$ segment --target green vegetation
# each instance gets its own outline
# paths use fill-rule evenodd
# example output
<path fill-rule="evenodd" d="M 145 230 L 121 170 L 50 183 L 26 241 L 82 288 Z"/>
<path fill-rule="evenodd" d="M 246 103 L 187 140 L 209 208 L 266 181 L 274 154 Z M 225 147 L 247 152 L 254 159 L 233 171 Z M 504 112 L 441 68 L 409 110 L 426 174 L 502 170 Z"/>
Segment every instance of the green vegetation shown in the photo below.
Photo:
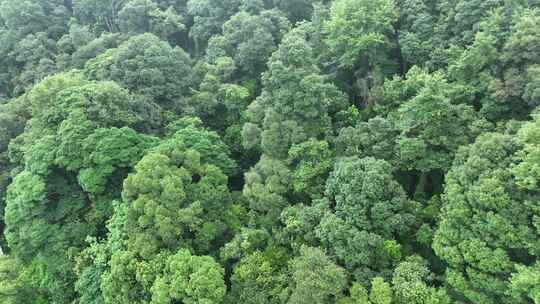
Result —
<path fill-rule="evenodd" d="M 16 0 L 0 0 L 0 303 L 17 304 L 540 304 L 540 0 Z"/>

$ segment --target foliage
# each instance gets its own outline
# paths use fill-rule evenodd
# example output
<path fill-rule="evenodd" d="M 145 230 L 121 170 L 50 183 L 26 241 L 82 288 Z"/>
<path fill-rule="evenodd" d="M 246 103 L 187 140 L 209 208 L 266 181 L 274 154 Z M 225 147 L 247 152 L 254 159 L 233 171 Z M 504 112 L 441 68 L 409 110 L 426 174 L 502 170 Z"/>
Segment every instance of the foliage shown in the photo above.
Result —
<path fill-rule="evenodd" d="M 540 303 L 540 25 L 540 0 L 0 0 L 0 303 L 105 304 L 454 304 Z"/>

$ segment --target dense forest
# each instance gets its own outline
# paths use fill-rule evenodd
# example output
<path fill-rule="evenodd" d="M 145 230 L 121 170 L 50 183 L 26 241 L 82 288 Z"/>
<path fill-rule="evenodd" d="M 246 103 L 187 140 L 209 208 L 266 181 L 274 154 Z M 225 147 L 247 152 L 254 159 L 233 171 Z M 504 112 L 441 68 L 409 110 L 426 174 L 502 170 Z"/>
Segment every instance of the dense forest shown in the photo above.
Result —
<path fill-rule="evenodd" d="M 540 304 L 540 0 L 0 0 L 0 304 L 15 304 Z"/>

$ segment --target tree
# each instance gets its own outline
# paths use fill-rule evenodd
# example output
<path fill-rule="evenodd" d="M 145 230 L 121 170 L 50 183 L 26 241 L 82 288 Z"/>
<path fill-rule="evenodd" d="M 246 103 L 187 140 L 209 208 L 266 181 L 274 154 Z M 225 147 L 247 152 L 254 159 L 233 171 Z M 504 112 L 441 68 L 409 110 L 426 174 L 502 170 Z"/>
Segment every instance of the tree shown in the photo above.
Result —
<path fill-rule="evenodd" d="M 69 21 L 69 9 L 65 5 L 64 1 L 58 0 L 41 1 L 31 0 L 26 0 L 17 2 L 7 1 L 2 1 L 0 5 L 0 16 L 7 28 L 16 32 L 19 39 L 24 37 L 29 34 L 35 34 L 46 30 L 49 37 L 56 40 L 67 30 L 67 21 Z"/>
<path fill-rule="evenodd" d="M 392 301 L 392 291 L 390 285 L 381 278 L 377 277 L 372 280 L 371 284 L 372 286 L 371 291 L 369 296 L 370 300 L 374 304 L 390 304 Z"/>
<path fill-rule="evenodd" d="M 220 217 L 225 214 L 231 203 L 231 198 L 226 186 L 227 178 L 217 167 L 200 163 L 201 156 L 198 152 L 182 146 L 183 142 L 178 142 L 174 154 L 168 156 L 157 152 L 146 155 L 136 167 L 137 174 L 130 175 L 124 183 L 123 197 L 125 201 L 132 202 L 132 206 L 127 210 L 126 227 L 129 239 L 128 248 L 136 252 L 143 258 L 149 259 L 165 249 L 173 250 L 183 244 L 187 244 L 197 252 L 208 252 L 213 241 L 217 241 L 217 237 L 226 231 L 226 219 Z M 166 152 L 167 147 L 161 146 L 156 149 Z"/>
<path fill-rule="evenodd" d="M 200 53 L 205 47 L 208 40 L 214 35 L 218 33 L 224 23 L 233 15 L 237 12 L 242 3 L 242 0 L 228 0 L 224 1 L 220 0 L 189 0 L 187 3 L 187 11 L 189 15 L 193 16 L 194 23 L 190 30 L 189 36 L 195 41 L 195 53 Z"/>
<path fill-rule="evenodd" d="M 20 73 L 13 81 L 15 85 L 14 89 L 14 93 L 18 95 L 25 92 L 34 84 L 38 82 L 45 77 L 56 72 L 55 61 L 55 56 L 57 52 L 56 42 L 48 37 L 48 35 L 44 32 L 37 32 L 39 33 L 27 35 L 16 44 L 11 55 L 14 56 L 14 60 L 22 67 Z"/>
<path fill-rule="evenodd" d="M 325 247 L 349 272 L 359 283 L 367 285 L 374 276 L 390 277 L 392 268 L 401 260 L 401 245 L 398 241 L 405 240 L 415 224 L 415 215 L 419 204 L 408 200 L 401 186 L 393 179 L 391 166 L 387 162 L 370 158 L 360 159 L 356 157 L 340 159 L 335 165 L 327 181 L 324 198 L 312 201 L 311 206 L 296 206 L 285 209 L 280 216 L 284 226 L 279 237 L 295 250 L 303 244 Z"/>
<path fill-rule="evenodd" d="M 397 2 L 399 9 L 399 19 L 396 28 L 399 46 L 403 62 L 401 62 L 403 71 L 410 66 L 415 65 L 424 66 L 433 64 L 431 61 L 433 55 L 445 42 L 440 31 L 437 27 L 438 20 L 438 12 L 434 2 L 426 0 L 407 0 Z"/>
<path fill-rule="evenodd" d="M 365 283 L 377 275 L 387 276 L 393 264 L 401 259 L 400 244 L 396 241 L 400 236 L 405 237 L 415 223 L 414 215 L 418 207 L 417 203 L 408 200 L 405 193 L 399 184 L 393 180 L 391 167 L 387 162 L 370 158 L 361 159 L 353 157 L 342 159 L 337 162 L 327 182 L 325 198 L 318 203 L 323 205 L 326 210 L 315 230 L 324 247 L 336 256 L 355 277 L 359 282 Z"/>
<path fill-rule="evenodd" d="M 365 105 L 369 102 L 372 89 L 380 85 L 385 77 L 396 71 L 396 64 L 390 57 L 395 44 L 392 37 L 394 33 L 393 25 L 397 20 L 398 14 L 393 0 L 379 0 L 375 1 L 363 0 L 339 0 L 332 3 L 330 17 L 325 26 L 329 34 L 325 40 L 329 47 L 332 55 L 332 64 L 339 69 L 348 91 L 352 92 L 354 96 L 360 98 Z"/>
<path fill-rule="evenodd" d="M 512 23 L 510 33 L 503 47 L 501 56 L 503 68 L 501 77 L 491 83 L 491 87 L 494 99 L 500 104 L 502 103 L 506 111 L 512 113 L 514 117 L 526 117 L 531 110 L 537 106 L 529 96 L 531 87 L 534 86 L 535 76 L 534 66 L 540 63 L 540 53 L 535 43 L 540 39 L 540 33 L 534 30 L 535 25 L 540 23 L 540 13 L 536 10 L 526 10 Z M 518 106 L 509 106 L 510 103 L 520 105 Z"/>
<path fill-rule="evenodd" d="M 147 148 L 153 145 L 154 139 L 139 134 L 125 126 L 137 122 L 137 116 L 133 110 L 133 103 L 127 92 L 115 84 L 106 82 L 91 83 L 75 72 L 47 78 L 26 95 L 33 117 L 27 122 L 25 131 L 10 143 L 12 161 L 19 166 L 19 172 L 9 187 L 6 203 L 6 238 L 13 255 L 22 261 L 26 271 L 33 271 L 32 286 L 42 289 L 48 300 L 63 303 L 72 301 L 75 296 L 73 286 L 75 278 L 73 257 L 79 254 L 86 245 L 85 238 L 99 234 L 101 226 L 111 214 L 110 201 L 120 193 L 116 188 L 123 178 L 125 171 L 130 169 Z"/>
<path fill-rule="evenodd" d="M 72 3 L 73 15 L 84 25 L 92 26 L 93 30 L 98 33 L 101 33 L 105 31 L 112 32 L 118 31 L 118 13 L 126 2 L 123 0 L 108 0 L 104 1 L 90 0 L 73 0 Z"/>
<path fill-rule="evenodd" d="M 426 262 L 417 256 L 411 256 L 397 266 L 394 272 L 392 280 L 394 298 L 393 302 L 398 303 L 422 304 L 425 303 L 449 303 L 450 301 L 444 290 L 439 290 L 429 285 L 433 280 L 433 275 L 430 271 Z"/>
<path fill-rule="evenodd" d="M 483 126 L 472 107 L 466 104 L 469 96 L 463 87 L 449 83 L 442 73 L 430 73 L 414 66 L 408 73 L 406 79 L 396 78 L 385 83 L 383 87 L 384 91 L 378 98 L 373 107 L 374 112 L 380 115 L 366 122 L 360 122 L 355 129 L 347 128 L 342 130 L 339 139 L 343 144 L 346 153 L 377 156 L 390 161 L 405 170 L 417 170 L 423 172 L 438 170 L 446 171 L 450 166 L 455 154 L 460 146 L 468 144 Z"/>
<path fill-rule="evenodd" d="M 249 212 L 249 222 L 251 227 L 261 227 L 270 230 L 279 220 L 279 215 L 282 209 L 286 207 L 288 203 L 286 196 L 290 188 L 291 172 L 283 162 L 263 155 L 257 164 L 245 174 L 245 184 L 243 189 L 243 193 L 249 204 L 248 208 Z"/>
<path fill-rule="evenodd" d="M 381 304 L 528 304 L 540 301 L 540 206 L 540 33 L 540 0 L 17 0 L 0 0 L 0 303 L 73 304 Z"/>
<path fill-rule="evenodd" d="M 79 183 L 84 191 L 94 194 L 100 194 L 106 191 L 107 185 L 114 184 L 118 184 L 109 179 L 116 172 L 120 170 L 128 170 L 134 167 L 136 163 L 142 158 L 144 152 L 155 144 L 156 140 L 155 138 L 144 136 L 129 128 L 125 127 L 121 128 L 101 128 L 96 130 L 85 139 L 82 145 L 82 151 L 86 156 L 83 162 L 83 169 L 79 172 L 78 179 Z"/>
<path fill-rule="evenodd" d="M 516 301 L 525 301 L 531 300 L 535 303 L 540 301 L 540 291 L 538 287 L 539 286 L 540 278 L 539 264 L 537 263 L 531 267 L 521 266 L 517 266 L 517 272 L 512 275 L 510 283 L 510 293 Z"/>
<path fill-rule="evenodd" d="M 11 181 L 13 173 L 11 171 L 15 166 L 10 162 L 8 146 L 11 140 L 23 133 L 26 122 L 30 115 L 28 108 L 28 99 L 23 97 L 14 99 L 4 104 L 0 104 L 0 177 L 0 232 L 3 232 L 4 224 L 4 212 L 7 187 Z M 0 246 L 5 251 L 7 248 L 3 233 L 0 235 Z"/>
<path fill-rule="evenodd" d="M 498 0 L 486 2 L 478 1 L 448 0 L 440 3 L 438 7 L 441 12 L 440 21 L 442 27 L 445 35 L 453 40 L 452 42 L 462 44 L 467 44 L 471 42 L 478 28 L 478 23 L 489 14 L 489 12 L 496 8 L 504 6 L 506 2 Z"/>
<path fill-rule="evenodd" d="M 119 27 L 122 32 L 130 34 L 143 34 L 147 32 L 152 33 L 163 39 L 171 38 L 175 34 L 181 33 L 187 28 L 183 23 L 183 17 L 177 14 L 174 8 L 170 7 L 166 10 L 162 10 L 158 8 L 158 4 L 150 0 L 133 0 L 126 3 L 122 9 L 118 14 L 118 19 Z"/>
<path fill-rule="evenodd" d="M 243 132 L 247 146 L 260 146 L 263 152 L 272 157 L 281 158 L 285 157 L 291 145 L 303 142 L 311 138 L 320 139 L 330 131 L 332 114 L 337 113 L 345 107 L 346 103 L 343 95 L 333 84 L 327 83 L 316 66 L 311 46 L 307 42 L 306 32 L 300 28 L 287 33 L 279 48 L 272 56 L 269 62 L 269 71 L 263 75 L 263 93 L 249 106 L 248 113 L 251 122 L 245 125 Z M 260 134 L 260 138 L 252 138 L 252 133 Z"/>
<path fill-rule="evenodd" d="M 336 265 L 327 257 L 323 251 L 317 248 L 305 247 L 300 248 L 300 256 L 291 261 L 290 266 L 291 277 L 292 281 L 290 286 L 291 290 L 291 294 L 288 303 L 294 304 L 311 303 L 321 304 L 328 303 L 340 296 L 346 283 L 346 278 L 344 269 Z"/>
<path fill-rule="evenodd" d="M 281 303 L 281 296 L 284 290 L 285 284 L 283 275 L 279 266 L 266 254 L 256 250 L 255 252 L 243 258 L 234 268 L 234 272 L 231 278 L 231 291 L 229 295 L 232 302 L 237 301 L 241 301 L 246 304 Z"/>
<path fill-rule="evenodd" d="M 325 182 L 329 175 L 332 168 L 332 151 L 327 141 L 317 141 L 311 138 L 310 140 L 300 144 L 292 146 L 289 152 L 288 164 L 289 162 L 294 169 L 292 175 L 293 190 L 300 195 L 305 195 L 313 199 L 317 199 L 323 197 Z"/>
<path fill-rule="evenodd" d="M 111 227 L 110 235 L 125 235 L 126 242 L 121 244 L 120 248 L 112 254 L 110 268 L 103 273 L 101 287 L 103 291 L 105 303 L 142 303 L 146 301 L 154 303 L 167 303 L 172 300 L 181 300 L 187 302 L 207 301 L 209 303 L 219 302 L 223 296 L 224 290 L 219 291 L 218 287 L 223 285 L 223 279 L 215 274 L 223 272 L 210 257 L 191 257 L 190 252 L 204 255 L 215 251 L 228 240 L 222 236 L 231 234 L 229 230 L 235 220 L 231 194 L 227 187 L 227 178 L 219 168 L 231 168 L 232 161 L 227 157 L 225 147 L 219 140 L 216 134 L 198 129 L 185 121 L 180 121 L 177 127 L 172 127 L 173 135 L 148 152 L 135 167 L 135 171 L 125 179 L 122 194 L 125 207 L 125 215 L 123 224 Z M 201 281 L 208 271 L 213 274 L 208 276 L 208 282 Z"/>
<path fill-rule="evenodd" d="M 272 53 L 276 50 L 279 43 L 285 34 L 290 28 L 290 24 L 286 18 L 277 10 L 267 10 L 255 15 L 242 11 L 232 16 L 228 21 L 223 24 L 222 34 L 214 36 L 210 39 L 207 51 L 208 62 L 214 62 L 218 58 L 227 56 L 233 58 L 235 65 L 238 69 L 237 74 L 241 80 L 248 81 L 256 81 L 265 70 L 268 59 Z"/>
<path fill-rule="evenodd" d="M 186 304 L 194 303 L 217 304 L 221 302 L 225 294 L 224 274 L 221 266 L 208 256 L 192 256 L 187 249 L 182 249 L 168 258 L 166 267 L 163 276 L 158 277 L 152 287 L 153 293 L 151 304 L 163 304 L 170 303 L 171 300 L 179 300 Z"/>
<path fill-rule="evenodd" d="M 282 0 L 272 0 L 273 4 L 287 15 L 289 19 L 293 24 L 301 21 L 310 19 L 313 11 L 313 6 L 316 2 L 312 0 L 292 0 L 288 1 Z"/>
<path fill-rule="evenodd" d="M 133 93 L 145 95 L 152 98 L 158 103 L 171 109 L 182 110 L 182 98 L 187 97 L 191 83 L 191 61 L 186 53 L 179 47 L 172 48 L 167 42 L 161 40 L 153 34 L 147 33 L 130 38 L 116 49 L 111 49 L 86 63 L 85 73 L 92 79 L 107 80 L 115 80 Z"/>
<path fill-rule="evenodd" d="M 445 278 L 455 291 L 460 293 L 473 303 L 511 303 L 515 301 L 508 296 L 510 276 L 514 273 L 514 265 L 532 265 L 538 255 L 538 239 L 534 221 L 537 210 L 534 203 L 538 194 L 535 189 L 530 191 L 530 185 L 535 184 L 535 171 L 527 159 L 535 158 L 530 147 L 536 146 L 536 133 L 538 129 L 538 118 L 526 125 L 520 131 L 517 137 L 507 134 L 485 134 L 479 137 L 473 145 L 461 149 L 451 170 L 446 179 L 443 209 L 439 226 L 436 232 L 433 247 L 436 253 L 449 265 Z"/>
<path fill-rule="evenodd" d="M 233 74 L 238 70 L 231 57 L 221 57 L 216 59 L 214 64 L 204 64 L 205 74 L 198 89 L 190 101 L 190 105 L 195 113 L 206 125 L 222 134 L 232 130 L 235 125 L 241 126 L 245 120 L 242 114 L 247 108 L 251 94 L 247 88 L 234 83 Z M 239 133 L 234 135 L 240 137 Z"/>
<path fill-rule="evenodd" d="M 27 281 L 28 279 L 28 273 L 24 273 L 21 263 L 12 257 L 0 255 L 0 299 L 4 303 L 9 304 L 46 303 L 45 299 L 41 293 L 30 289 Z"/>
<path fill-rule="evenodd" d="M 109 49 L 117 48 L 120 41 L 119 35 L 117 34 L 104 33 L 100 36 L 77 48 L 71 55 L 71 66 L 80 69 L 84 68 L 87 61 L 96 57 L 104 53 Z"/>
<path fill-rule="evenodd" d="M 351 0 L 339 0 L 332 3 L 331 18 L 327 25 L 329 32 L 328 42 L 333 49 L 339 56 L 339 60 L 343 66 L 354 66 L 362 57 L 373 66 L 382 63 L 387 59 L 377 55 L 378 51 L 387 51 L 389 47 L 390 43 L 388 36 L 393 30 L 392 23 L 396 21 L 396 9 L 392 1 L 383 0 L 375 1 Z"/>
<path fill-rule="evenodd" d="M 84 220 L 87 206 L 84 195 L 73 180 L 68 180 L 58 174 L 47 175 L 47 185 L 43 177 L 24 171 L 16 176 L 8 189 L 6 212 L 6 226 L 5 233 L 7 241 L 13 253 L 27 265 L 34 265 L 44 271 L 36 276 L 40 287 L 46 291 L 49 300 L 62 303 L 70 301 L 74 296 L 72 288 L 65 289 L 74 281 L 74 275 L 71 270 L 72 266 L 67 256 L 77 254 L 83 246 L 84 237 L 96 233 L 91 223 Z"/>
<path fill-rule="evenodd" d="M 395 126 L 394 121 L 378 116 L 367 121 L 359 121 L 355 127 L 347 127 L 340 129 L 339 134 L 335 140 L 336 149 L 339 156 L 346 156 L 376 157 L 387 161 L 394 164 L 396 159 L 397 149 L 395 140 L 399 135 L 399 129 Z"/>

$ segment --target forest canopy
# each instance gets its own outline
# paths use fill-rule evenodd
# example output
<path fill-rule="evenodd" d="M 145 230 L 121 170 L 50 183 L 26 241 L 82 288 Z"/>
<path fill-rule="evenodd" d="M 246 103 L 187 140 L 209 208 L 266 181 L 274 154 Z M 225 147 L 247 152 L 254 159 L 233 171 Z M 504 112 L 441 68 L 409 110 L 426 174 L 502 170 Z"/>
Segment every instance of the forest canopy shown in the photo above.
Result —
<path fill-rule="evenodd" d="M 540 0 L 4 0 L 0 0 L 0 304 L 540 304 Z"/>

